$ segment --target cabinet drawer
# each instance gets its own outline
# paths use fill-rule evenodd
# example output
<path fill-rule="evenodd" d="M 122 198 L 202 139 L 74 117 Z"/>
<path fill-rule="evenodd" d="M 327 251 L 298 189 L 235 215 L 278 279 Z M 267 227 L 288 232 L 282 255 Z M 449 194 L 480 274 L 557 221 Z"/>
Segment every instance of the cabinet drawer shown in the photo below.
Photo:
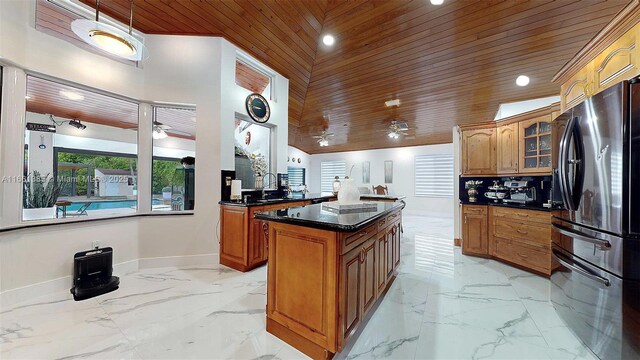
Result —
<path fill-rule="evenodd" d="M 494 237 L 495 249 L 494 256 L 512 263 L 544 273 L 548 274 L 550 271 L 551 258 L 550 251 L 528 246 L 505 239 Z"/>
<path fill-rule="evenodd" d="M 538 223 L 548 225 L 550 225 L 551 221 L 551 212 L 531 210 L 518 209 L 514 208 L 498 207 L 494 207 L 493 212 L 493 216 L 496 218 L 530 222 Z"/>
<path fill-rule="evenodd" d="M 349 251 L 358 246 L 378 233 L 378 223 L 369 226 L 365 229 L 343 235 L 344 240 L 342 243 L 341 255 Z"/>
<path fill-rule="evenodd" d="M 548 226 L 543 226 L 539 224 L 531 225 L 526 223 L 506 220 L 498 218 L 499 219 L 494 219 L 493 228 L 493 234 L 494 236 L 516 241 L 530 244 L 530 245 L 549 249 L 551 244 L 551 228 Z"/>
<path fill-rule="evenodd" d="M 463 213 L 466 214 L 486 215 L 488 211 L 488 207 L 485 205 L 464 205 L 463 208 Z"/>

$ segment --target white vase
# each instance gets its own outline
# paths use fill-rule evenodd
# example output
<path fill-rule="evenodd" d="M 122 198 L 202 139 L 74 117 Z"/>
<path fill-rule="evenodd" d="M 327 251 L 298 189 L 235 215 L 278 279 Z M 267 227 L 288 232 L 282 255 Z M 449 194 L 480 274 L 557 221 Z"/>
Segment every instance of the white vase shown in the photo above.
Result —
<path fill-rule="evenodd" d="M 34 220 L 52 219 L 56 217 L 57 206 L 54 205 L 53 207 L 43 208 L 39 208 L 23 209 L 23 220 L 27 221 Z"/>
<path fill-rule="evenodd" d="M 338 194 L 338 198 L 337 203 L 347 205 L 350 204 L 355 204 L 360 202 L 360 193 L 353 180 L 354 179 L 345 179 L 341 184 Z"/>

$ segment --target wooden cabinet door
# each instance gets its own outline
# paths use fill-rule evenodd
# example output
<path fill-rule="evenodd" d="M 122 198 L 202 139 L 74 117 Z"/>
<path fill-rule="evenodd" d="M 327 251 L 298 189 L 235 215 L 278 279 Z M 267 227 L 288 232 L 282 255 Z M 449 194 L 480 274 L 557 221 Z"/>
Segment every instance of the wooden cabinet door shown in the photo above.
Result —
<path fill-rule="evenodd" d="M 593 87 L 593 63 L 591 62 L 567 81 L 561 85 L 561 111 L 563 112 L 575 106 L 587 98 L 588 94 L 592 94 L 594 90 Z"/>
<path fill-rule="evenodd" d="M 518 124 L 516 123 L 500 126 L 497 129 L 497 174 L 513 174 L 518 172 L 518 153 L 519 149 L 518 144 Z"/>
<path fill-rule="evenodd" d="M 488 221 L 487 206 L 473 206 L 465 205 L 463 208 L 463 228 L 462 253 L 466 255 L 488 256 L 489 252 L 488 237 Z"/>
<path fill-rule="evenodd" d="M 393 245 L 393 270 L 396 271 L 400 264 L 400 253 L 401 231 L 401 225 L 402 224 L 398 223 L 392 226 L 395 230 L 394 232 Z"/>
<path fill-rule="evenodd" d="M 637 52 L 639 51 L 636 44 L 636 29 L 632 29 L 617 40 L 594 59 L 593 64 L 595 93 L 599 92 L 621 81 L 630 79 L 638 74 Z"/>
<path fill-rule="evenodd" d="M 362 296 L 363 292 L 362 288 L 362 270 L 363 266 L 361 265 L 362 257 L 362 247 L 356 247 L 341 257 L 341 290 L 343 293 L 341 299 L 341 308 L 340 315 L 343 340 L 341 344 L 345 344 L 350 336 L 354 333 L 362 319 Z"/>
<path fill-rule="evenodd" d="M 387 233 L 385 242 L 386 252 L 386 265 L 385 269 L 386 273 L 386 281 L 389 282 L 393 275 L 394 271 L 393 262 L 394 264 L 393 250 L 394 230 L 393 232 L 394 226 L 387 227 Z"/>
<path fill-rule="evenodd" d="M 387 240 L 386 242 L 387 235 L 386 231 L 379 234 L 376 240 L 377 246 L 376 252 L 378 261 L 376 265 L 377 271 L 376 275 L 377 289 L 377 293 L 379 294 L 383 292 L 386 286 L 386 282 L 387 276 L 386 268 Z"/>
<path fill-rule="evenodd" d="M 551 115 L 546 115 L 534 119 L 523 121 L 519 123 L 519 144 L 520 148 L 519 153 L 519 173 L 551 173 L 552 167 L 552 128 Z"/>
<path fill-rule="evenodd" d="M 266 259 L 266 255 L 265 242 L 266 241 L 263 226 L 266 223 L 261 220 L 256 219 L 252 219 L 251 224 L 249 240 L 249 266 L 260 262 Z"/>
<path fill-rule="evenodd" d="M 248 261 L 247 254 L 247 247 L 246 243 L 248 223 L 248 210 L 246 207 L 224 206 L 221 209 L 221 228 L 220 253 L 221 259 L 226 259 L 232 262 L 245 265 Z"/>
<path fill-rule="evenodd" d="M 462 171 L 464 175 L 491 175 L 496 173 L 496 136 L 495 129 L 478 129 L 476 130 L 466 130 L 462 132 Z"/>
<path fill-rule="evenodd" d="M 377 264 L 376 252 L 377 240 L 375 238 L 368 241 L 362 246 L 362 252 L 361 287 L 362 294 L 361 297 L 363 302 L 362 307 L 362 314 L 365 315 L 375 303 L 377 296 L 377 282 L 376 278 Z"/>

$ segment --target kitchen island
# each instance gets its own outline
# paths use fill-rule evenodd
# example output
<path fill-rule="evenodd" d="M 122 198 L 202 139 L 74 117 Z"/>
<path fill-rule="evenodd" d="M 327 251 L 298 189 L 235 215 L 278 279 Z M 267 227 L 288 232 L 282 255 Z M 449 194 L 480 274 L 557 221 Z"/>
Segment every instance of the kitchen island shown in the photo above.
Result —
<path fill-rule="evenodd" d="M 376 208 L 366 212 L 337 214 L 324 208 L 322 203 L 255 214 L 255 218 L 268 223 L 267 239 L 269 264 L 267 279 L 267 331 L 278 337 L 314 359 L 330 359 L 351 343 L 367 321 L 393 281 L 400 262 L 401 214 L 404 202 L 376 202 Z"/>

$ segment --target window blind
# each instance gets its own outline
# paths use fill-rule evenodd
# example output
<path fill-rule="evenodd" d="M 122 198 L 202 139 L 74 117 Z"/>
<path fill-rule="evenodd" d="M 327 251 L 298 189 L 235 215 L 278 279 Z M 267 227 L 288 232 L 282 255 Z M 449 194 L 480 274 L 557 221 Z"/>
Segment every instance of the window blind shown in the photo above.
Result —
<path fill-rule="evenodd" d="M 346 170 L 346 165 L 345 161 L 322 161 L 321 164 L 321 192 L 333 192 L 333 188 L 332 186 L 336 175 L 342 180 L 344 178 Z"/>
<path fill-rule="evenodd" d="M 289 185 L 294 186 L 305 185 L 305 168 L 289 167 L 288 168 Z"/>
<path fill-rule="evenodd" d="M 453 159 L 453 155 L 449 154 L 445 155 L 421 155 L 415 157 L 415 196 L 420 197 L 453 197 L 453 184 L 454 180 Z"/>

